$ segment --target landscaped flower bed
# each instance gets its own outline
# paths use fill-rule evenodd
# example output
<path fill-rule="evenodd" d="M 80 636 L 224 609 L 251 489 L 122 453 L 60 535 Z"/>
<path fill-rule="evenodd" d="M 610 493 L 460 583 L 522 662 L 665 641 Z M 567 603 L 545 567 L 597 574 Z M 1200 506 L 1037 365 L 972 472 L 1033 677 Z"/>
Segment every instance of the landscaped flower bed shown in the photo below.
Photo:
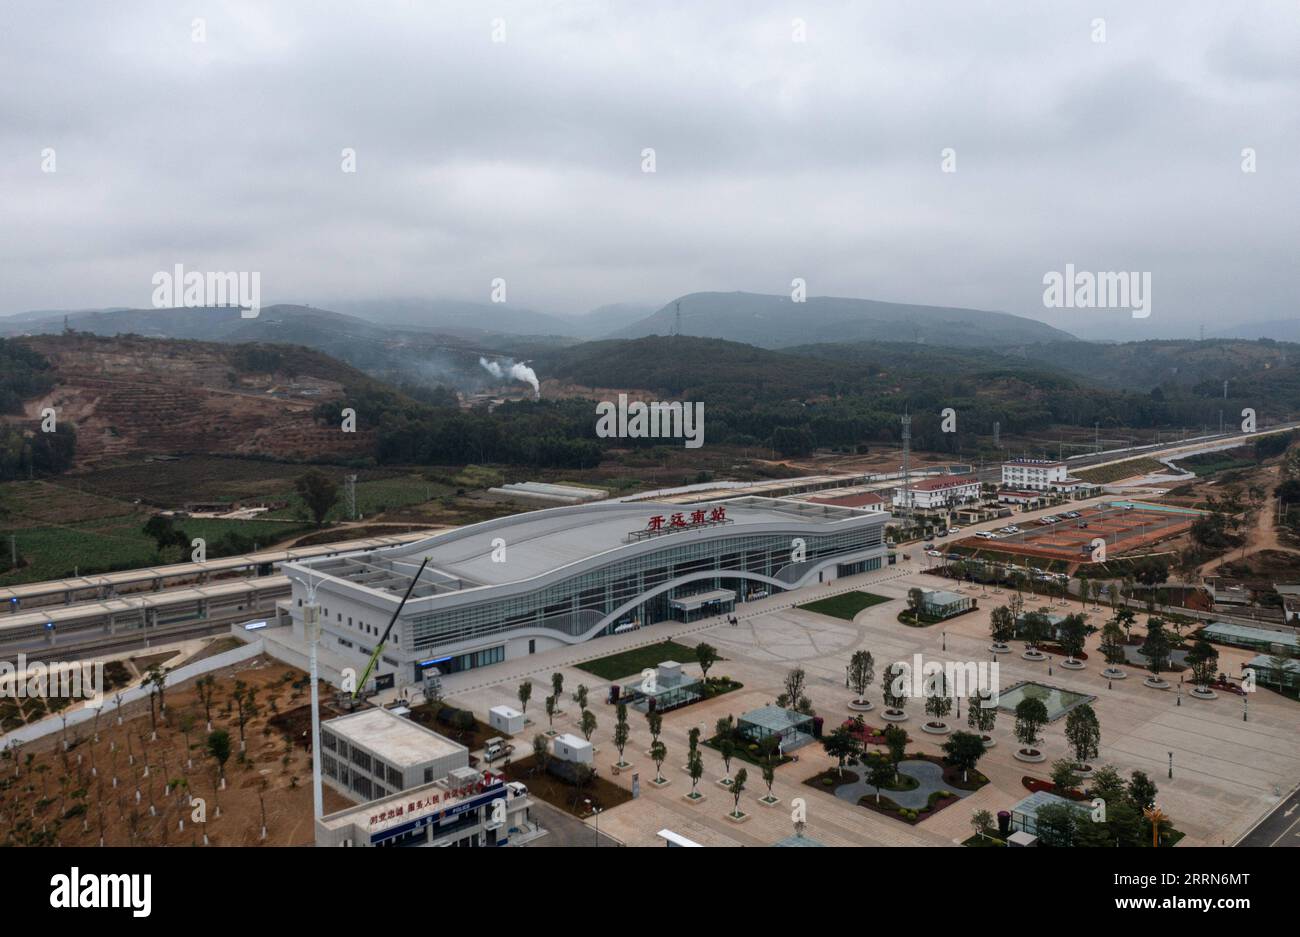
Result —
<path fill-rule="evenodd" d="M 842 727 L 847 729 L 855 735 L 865 744 L 883 745 L 887 744 L 884 735 L 884 730 L 864 723 L 859 731 L 857 721 L 849 719 L 842 722 Z M 909 744 L 912 740 L 910 736 L 905 739 Z"/>
<path fill-rule="evenodd" d="M 1063 790 L 1059 789 L 1051 782 L 1026 776 L 1022 776 L 1022 783 L 1029 791 L 1034 792 L 1044 791 L 1074 800 L 1085 800 L 1087 796 L 1084 792 L 1075 789 Z"/>

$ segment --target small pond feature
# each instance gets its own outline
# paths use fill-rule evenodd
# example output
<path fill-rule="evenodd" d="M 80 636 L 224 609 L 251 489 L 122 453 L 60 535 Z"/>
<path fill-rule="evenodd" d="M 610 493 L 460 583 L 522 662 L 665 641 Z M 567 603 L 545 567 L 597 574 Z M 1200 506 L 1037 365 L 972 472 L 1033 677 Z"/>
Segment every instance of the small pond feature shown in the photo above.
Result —
<path fill-rule="evenodd" d="M 1096 696 L 1071 691 L 1032 681 L 1022 681 L 1000 692 L 998 706 L 1003 712 L 1014 713 L 1017 706 L 1022 700 L 1029 698 L 1041 699 L 1047 710 L 1049 722 L 1055 721 L 1077 706 L 1095 700 Z"/>

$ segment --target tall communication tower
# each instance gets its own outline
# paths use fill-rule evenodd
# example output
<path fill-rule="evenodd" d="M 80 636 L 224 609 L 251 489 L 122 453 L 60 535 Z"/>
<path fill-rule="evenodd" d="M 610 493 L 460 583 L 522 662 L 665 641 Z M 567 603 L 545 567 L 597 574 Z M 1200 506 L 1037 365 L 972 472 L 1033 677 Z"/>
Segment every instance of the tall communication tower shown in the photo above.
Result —
<path fill-rule="evenodd" d="M 357 520 L 356 496 L 356 492 L 355 488 L 357 477 L 356 473 L 345 476 L 345 499 L 348 518 L 351 520 Z"/>
<path fill-rule="evenodd" d="M 911 422 L 910 414 L 905 414 L 901 417 L 902 427 L 903 459 L 903 486 L 902 490 L 904 513 L 909 522 L 912 520 L 912 496 L 910 490 L 910 446 L 911 434 L 910 430 Z"/>
<path fill-rule="evenodd" d="M 1000 439 L 1000 421 L 995 421 L 993 428 L 993 440 L 995 448 L 1001 448 Z"/>
<path fill-rule="evenodd" d="M 681 325 L 681 318 L 680 301 L 675 302 L 675 312 L 673 332 L 673 336 L 679 336 L 682 334 Z"/>

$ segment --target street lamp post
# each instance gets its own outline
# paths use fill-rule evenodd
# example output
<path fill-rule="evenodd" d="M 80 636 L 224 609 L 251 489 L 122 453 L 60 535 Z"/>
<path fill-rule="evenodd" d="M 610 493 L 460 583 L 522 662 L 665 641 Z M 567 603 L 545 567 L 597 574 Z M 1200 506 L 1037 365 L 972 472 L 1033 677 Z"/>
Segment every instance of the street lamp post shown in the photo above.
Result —
<path fill-rule="evenodd" d="M 1169 762 L 1168 773 L 1168 778 L 1172 780 L 1173 772 L 1173 762 L 1174 754 L 1171 750 L 1168 753 Z"/>

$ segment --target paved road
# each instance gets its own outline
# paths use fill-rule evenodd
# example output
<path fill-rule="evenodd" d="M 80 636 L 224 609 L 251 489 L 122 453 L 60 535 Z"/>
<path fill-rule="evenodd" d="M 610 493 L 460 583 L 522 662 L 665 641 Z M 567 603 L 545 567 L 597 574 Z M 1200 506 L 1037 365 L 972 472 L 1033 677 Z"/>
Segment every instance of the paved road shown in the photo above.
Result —
<path fill-rule="evenodd" d="M 620 843 L 601 832 L 598 837 L 592 827 L 556 807 L 534 798 L 531 816 L 547 830 L 547 834 L 529 842 L 525 847 L 618 847 Z"/>
<path fill-rule="evenodd" d="M 1252 830 L 1235 845 L 1257 847 L 1285 847 L 1300 848 L 1300 789 L 1296 789 L 1280 803 Z"/>

